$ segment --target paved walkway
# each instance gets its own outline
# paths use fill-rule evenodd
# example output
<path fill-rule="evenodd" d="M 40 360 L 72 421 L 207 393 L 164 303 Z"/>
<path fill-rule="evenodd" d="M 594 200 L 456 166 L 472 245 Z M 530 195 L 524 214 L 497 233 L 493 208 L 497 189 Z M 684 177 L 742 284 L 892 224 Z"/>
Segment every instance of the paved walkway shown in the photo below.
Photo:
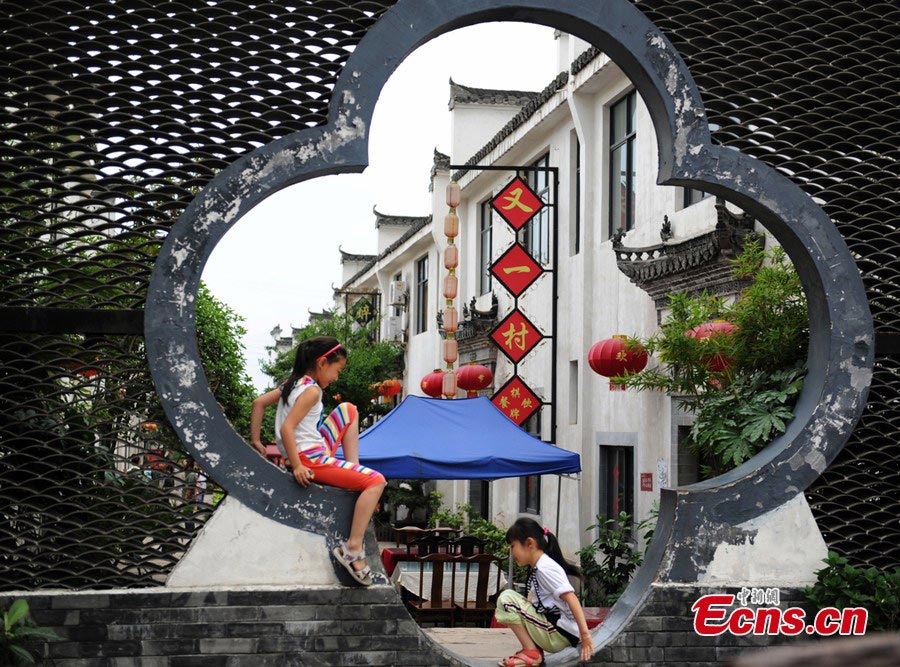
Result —
<path fill-rule="evenodd" d="M 510 629 L 460 628 L 435 627 L 421 629 L 437 642 L 453 652 L 477 662 L 478 665 L 496 665 L 499 660 L 516 652 L 521 647 Z M 392 542 L 379 542 L 379 552 L 386 547 L 396 548 L 396 544 Z"/>
<path fill-rule="evenodd" d="M 458 628 L 439 628 L 424 628 L 423 631 L 439 643 L 458 654 L 473 659 L 483 659 L 490 660 L 485 664 L 496 664 L 501 658 L 513 654 L 521 647 L 510 629 Z"/>

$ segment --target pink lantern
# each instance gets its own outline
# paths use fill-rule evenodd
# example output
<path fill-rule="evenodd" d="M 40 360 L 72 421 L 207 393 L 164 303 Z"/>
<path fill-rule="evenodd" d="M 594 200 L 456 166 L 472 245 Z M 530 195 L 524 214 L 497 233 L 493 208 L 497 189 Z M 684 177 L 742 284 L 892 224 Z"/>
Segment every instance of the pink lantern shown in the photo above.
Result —
<path fill-rule="evenodd" d="M 454 275 L 448 275 L 444 277 L 443 286 L 443 296 L 447 299 L 453 299 L 456 297 L 458 289 L 458 278 Z"/>
<path fill-rule="evenodd" d="M 459 251 L 457 245 L 448 245 L 444 252 L 444 264 L 446 269 L 454 269 L 458 267 L 459 261 Z"/>
<path fill-rule="evenodd" d="M 458 312 L 456 308 L 452 306 L 449 306 L 443 310 L 443 325 L 444 331 L 451 333 L 456 332 L 458 328 Z"/>
<path fill-rule="evenodd" d="M 450 239 L 454 239 L 459 233 L 459 218 L 457 214 L 451 211 L 445 216 L 444 223 L 444 234 Z"/>
<path fill-rule="evenodd" d="M 455 181 L 451 181 L 447 186 L 446 191 L 446 202 L 448 206 L 454 208 L 458 207 L 461 200 L 461 189 L 459 183 Z"/>
<path fill-rule="evenodd" d="M 443 341 L 443 359 L 448 364 L 454 364 L 458 358 L 458 345 L 456 339 L 448 339 Z"/>
<path fill-rule="evenodd" d="M 442 392 L 445 397 L 450 398 L 454 398 L 457 392 L 457 379 L 454 372 L 450 371 L 445 374 L 442 381 Z"/>

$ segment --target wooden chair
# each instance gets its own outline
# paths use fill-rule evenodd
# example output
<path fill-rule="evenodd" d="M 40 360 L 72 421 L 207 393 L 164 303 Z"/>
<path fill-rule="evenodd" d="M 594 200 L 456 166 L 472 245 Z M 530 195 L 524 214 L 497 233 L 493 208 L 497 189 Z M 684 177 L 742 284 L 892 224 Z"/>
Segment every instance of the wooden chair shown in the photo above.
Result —
<path fill-rule="evenodd" d="M 484 553 L 486 544 L 485 540 L 469 535 L 465 535 L 449 542 L 452 553 L 468 557 L 475 555 L 476 553 Z"/>
<path fill-rule="evenodd" d="M 446 619 L 451 627 L 455 626 L 456 611 L 455 594 L 456 569 L 453 563 L 458 562 L 458 558 L 446 553 L 434 553 L 415 559 L 419 566 L 419 585 L 418 600 L 407 600 L 408 609 L 416 622 L 431 621 Z M 424 599 L 424 582 L 425 568 L 428 563 L 432 564 L 432 573 L 430 589 L 430 599 Z M 443 585 L 445 573 L 445 566 L 449 562 L 451 581 L 449 598 L 444 597 Z"/>
<path fill-rule="evenodd" d="M 464 563 L 464 572 L 458 576 L 465 576 L 463 601 L 456 603 L 459 619 L 463 625 L 473 620 L 479 623 L 484 627 L 488 627 L 496 607 L 496 600 L 500 592 L 501 559 L 490 554 L 482 553 L 468 557 L 459 557 L 459 561 Z M 477 577 L 475 595 L 471 596 L 469 587 L 473 564 L 477 565 Z M 490 578 L 496 571 L 496 585 L 490 588 Z"/>
<path fill-rule="evenodd" d="M 418 556 L 423 557 L 431 554 L 444 553 L 448 553 L 450 549 L 450 542 L 448 539 L 435 536 L 425 536 L 413 540 L 406 544 L 407 553 L 411 553 L 414 547 Z"/>
<path fill-rule="evenodd" d="M 394 534 L 397 548 L 401 545 L 401 540 L 404 545 L 408 545 L 411 540 L 424 536 L 427 532 L 425 529 L 414 526 L 397 527 L 392 525 L 391 527 Z"/>

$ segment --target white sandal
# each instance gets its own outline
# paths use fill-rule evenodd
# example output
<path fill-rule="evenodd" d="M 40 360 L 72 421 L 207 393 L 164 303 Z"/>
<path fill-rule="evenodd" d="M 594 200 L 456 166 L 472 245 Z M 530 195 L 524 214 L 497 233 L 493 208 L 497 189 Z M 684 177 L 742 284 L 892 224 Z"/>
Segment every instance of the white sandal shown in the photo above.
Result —
<path fill-rule="evenodd" d="M 347 547 L 346 542 L 341 542 L 341 544 L 332 549 L 332 553 L 335 558 L 360 585 L 369 586 L 374 583 L 372 576 L 371 568 L 367 565 L 358 570 L 352 566 L 354 562 L 365 560 L 366 556 L 364 550 L 357 552 L 350 551 Z"/>

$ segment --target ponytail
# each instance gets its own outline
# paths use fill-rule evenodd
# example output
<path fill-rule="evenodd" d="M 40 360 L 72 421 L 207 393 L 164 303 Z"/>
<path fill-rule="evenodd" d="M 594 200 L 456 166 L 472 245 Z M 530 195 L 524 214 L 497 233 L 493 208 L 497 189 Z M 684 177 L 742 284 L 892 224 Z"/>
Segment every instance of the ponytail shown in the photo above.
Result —
<path fill-rule="evenodd" d="M 281 400 L 286 404 L 291 393 L 296 385 L 297 381 L 314 369 L 319 358 L 324 357 L 327 362 L 332 363 L 346 357 L 347 353 L 336 338 L 329 336 L 318 336 L 300 342 L 297 348 L 295 359 L 291 374 L 283 385 L 281 393 Z"/>
<path fill-rule="evenodd" d="M 580 576 L 580 569 L 565 559 L 556 536 L 548 530 L 543 528 L 533 519 L 523 517 L 518 519 L 508 530 L 506 534 L 506 540 L 509 545 L 514 541 L 524 543 L 529 537 L 535 540 L 537 547 L 559 564 L 568 575 Z"/>

